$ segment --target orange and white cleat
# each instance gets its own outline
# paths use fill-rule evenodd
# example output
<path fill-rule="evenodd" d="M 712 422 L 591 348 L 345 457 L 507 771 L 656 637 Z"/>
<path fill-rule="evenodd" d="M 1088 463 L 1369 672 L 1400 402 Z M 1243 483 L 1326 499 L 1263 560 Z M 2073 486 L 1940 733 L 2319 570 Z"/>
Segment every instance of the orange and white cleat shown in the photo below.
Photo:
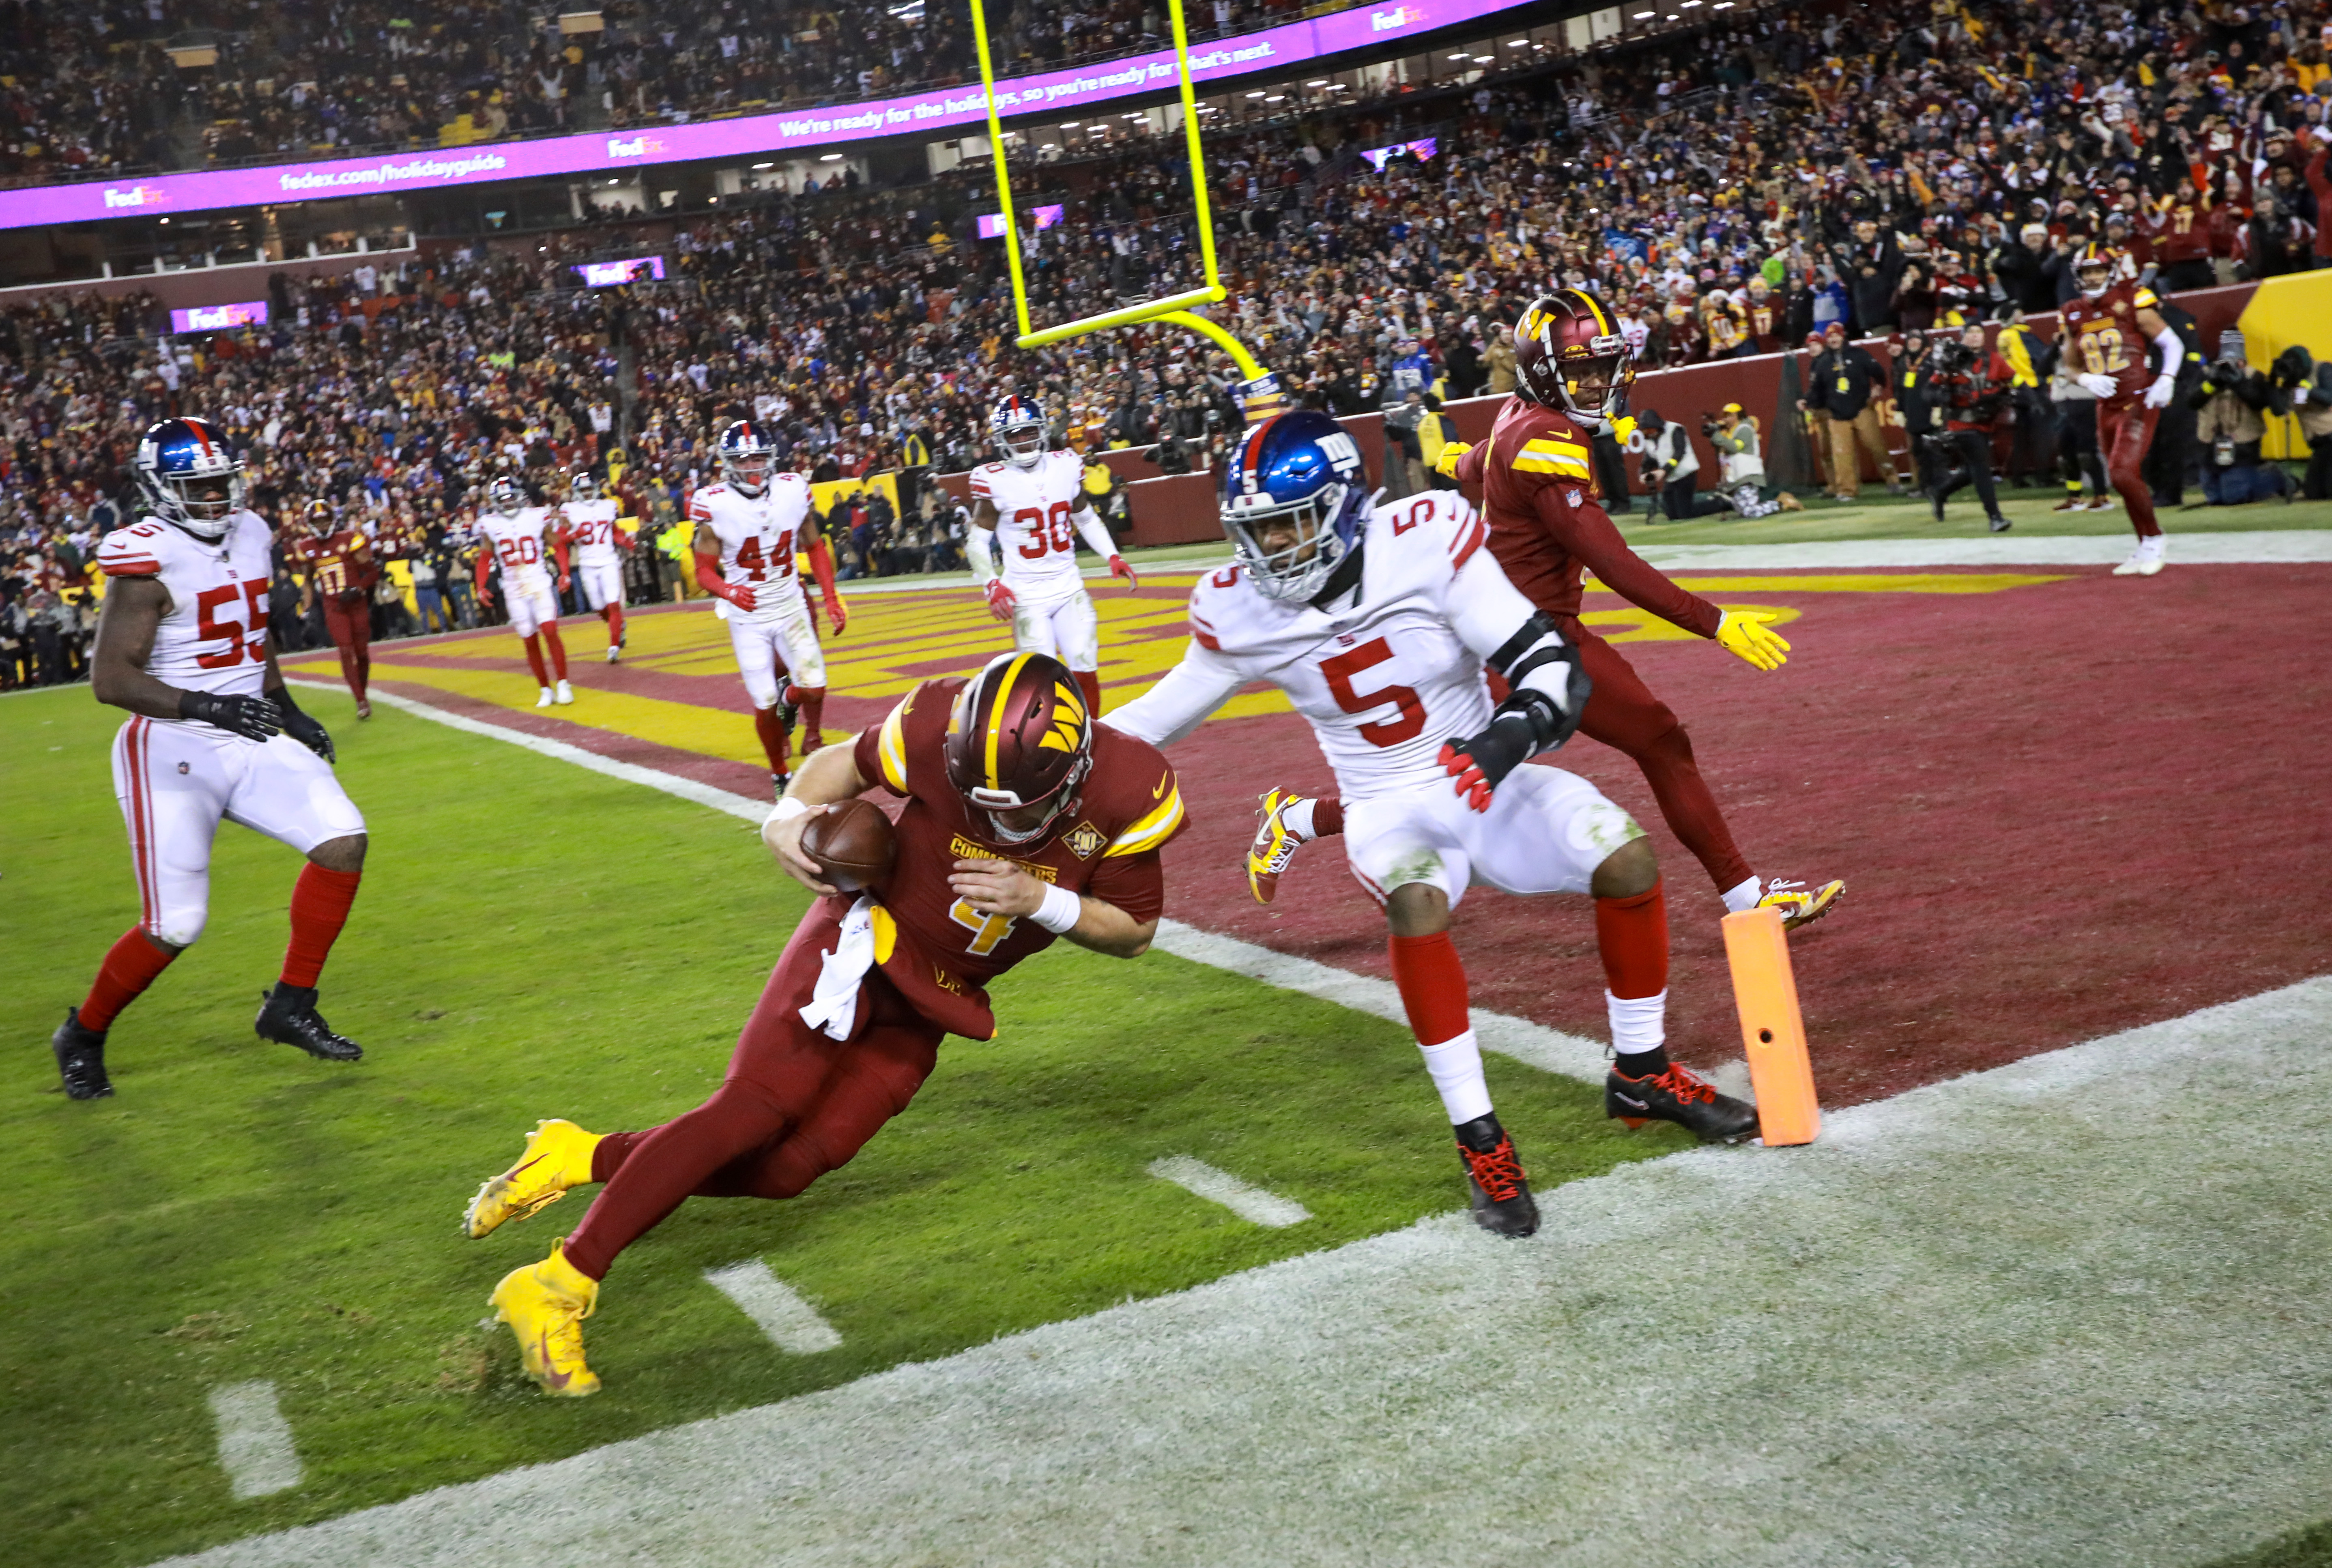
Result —
<path fill-rule="evenodd" d="M 1291 808 L 1311 804 L 1309 798 L 1276 788 L 1260 798 L 1260 822 L 1246 860 L 1251 892 L 1258 904 L 1272 903 L 1278 879 L 1289 865 L 1296 848 L 1308 840 L 1309 836 L 1297 834 L 1285 819 Z"/>
<path fill-rule="evenodd" d="M 1846 887 L 1842 880 L 1834 880 L 1814 886 L 1798 882 L 1773 879 L 1767 882 L 1755 907 L 1778 909 L 1782 915 L 1783 931 L 1792 931 L 1822 918 L 1841 900 Z"/>

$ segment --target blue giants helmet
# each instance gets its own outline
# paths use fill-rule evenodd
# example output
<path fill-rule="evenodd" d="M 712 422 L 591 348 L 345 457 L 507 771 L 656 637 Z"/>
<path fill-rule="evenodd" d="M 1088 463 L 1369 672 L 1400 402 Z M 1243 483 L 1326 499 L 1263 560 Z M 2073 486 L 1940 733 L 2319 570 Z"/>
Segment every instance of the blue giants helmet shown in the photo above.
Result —
<path fill-rule="evenodd" d="M 767 488 L 769 474 L 775 464 L 775 446 L 762 428 L 750 420 L 737 420 L 726 427 L 718 438 L 718 458 L 725 483 L 744 495 L 756 498 Z"/>
<path fill-rule="evenodd" d="M 1043 411 L 1034 400 L 1015 394 L 1001 399 L 991 413 L 988 426 L 1001 458 L 1020 468 L 1033 467 L 1043 456 L 1047 447 L 1047 433 Z"/>
<path fill-rule="evenodd" d="M 1276 601 L 1300 602 L 1313 598 L 1352 547 L 1368 515 L 1371 499 L 1357 445 L 1335 420 L 1322 412 L 1305 410 L 1276 416 L 1248 428 L 1227 466 L 1220 504 L 1221 522 L 1261 594 Z M 1258 535 L 1268 525 L 1293 520 L 1294 539 L 1268 550 Z"/>
<path fill-rule="evenodd" d="M 244 506 L 244 467 L 215 427 L 202 418 L 180 417 L 157 422 L 144 434 L 133 459 L 138 486 L 145 505 L 153 514 L 205 541 L 215 541 L 225 535 L 234 513 Z"/>

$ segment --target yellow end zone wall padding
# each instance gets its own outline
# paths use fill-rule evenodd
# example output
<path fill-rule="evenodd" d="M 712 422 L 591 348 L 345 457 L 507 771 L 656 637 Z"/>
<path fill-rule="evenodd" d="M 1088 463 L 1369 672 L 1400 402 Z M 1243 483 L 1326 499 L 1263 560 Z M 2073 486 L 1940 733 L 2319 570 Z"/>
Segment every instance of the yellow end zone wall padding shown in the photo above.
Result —
<path fill-rule="evenodd" d="M 2269 279 L 2259 284 L 2235 323 L 2243 334 L 2247 362 L 2265 370 L 2282 349 L 2298 343 L 2318 359 L 2332 358 L 2332 268 Z M 2269 458 L 2303 458 L 2308 450 L 2295 416 L 2268 416 L 2262 452 Z"/>

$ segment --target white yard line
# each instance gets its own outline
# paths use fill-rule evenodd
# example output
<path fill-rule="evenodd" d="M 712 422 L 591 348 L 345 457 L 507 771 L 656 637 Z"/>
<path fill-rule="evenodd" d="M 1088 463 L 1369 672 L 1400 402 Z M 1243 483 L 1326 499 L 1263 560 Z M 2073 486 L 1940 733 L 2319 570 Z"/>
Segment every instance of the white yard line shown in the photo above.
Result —
<path fill-rule="evenodd" d="M 1302 1204 L 1250 1184 L 1225 1171 L 1190 1156 L 1179 1155 L 1159 1159 L 1147 1167 L 1149 1174 L 1224 1208 L 1257 1225 L 1276 1229 L 1290 1227 L 1310 1219 L 1313 1215 Z"/>
<path fill-rule="evenodd" d="M 808 1301 L 776 1277 L 763 1260 L 752 1259 L 706 1272 L 704 1277 L 750 1318 L 775 1344 L 790 1354 L 813 1354 L 840 1347 L 843 1338 Z"/>
<path fill-rule="evenodd" d="M 1808 541 L 1795 543 L 1662 545 L 1638 533 L 1630 540 L 1642 559 L 1662 569 L 1781 570 L 1964 566 L 2117 565 L 2130 553 L 2131 534 L 2056 536 L 2012 533 L 1961 539 Z M 2170 569 L 2195 564 L 2316 563 L 2332 561 L 2332 531 L 2307 530 L 2179 533 L 2174 513 L 2168 525 Z"/>
<path fill-rule="evenodd" d="M 252 1381 L 211 1389 L 208 1401 L 216 1423 L 219 1463 L 231 1480 L 233 1496 L 239 1500 L 264 1496 L 296 1487 L 301 1479 L 301 1468 L 289 1427 L 281 1411 L 273 1382 Z"/>
<path fill-rule="evenodd" d="M 1696 1150 L 1543 1191 L 1539 1237 L 1502 1243 L 1454 1215 L 849 1383 L 177 1561 L 207 1568 L 555 1568 L 897 1564 L 1331 1565 L 1525 1562 L 1576 1568 L 1945 1564 L 1960 1568 L 2184 1568 L 2315 1520 L 2332 1496 L 2331 1166 L 2321 1156 L 2332 1110 L 2332 980 L 2319 980 L 1831 1114 L 1821 1143 L 1799 1150 Z M 615 1299 L 593 1326 L 616 1333 Z"/>

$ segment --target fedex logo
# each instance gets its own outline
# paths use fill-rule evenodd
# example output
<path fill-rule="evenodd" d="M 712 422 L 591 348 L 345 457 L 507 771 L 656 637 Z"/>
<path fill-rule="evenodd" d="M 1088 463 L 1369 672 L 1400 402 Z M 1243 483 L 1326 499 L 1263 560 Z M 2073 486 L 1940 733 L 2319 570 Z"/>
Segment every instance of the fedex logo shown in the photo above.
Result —
<path fill-rule="evenodd" d="M 1422 7 L 1415 5 L 1402 5 L 1389 11 L 1372 11 L 1370 14 L 1371 32 L 1375 33 L 1396 30 L 1425 20 L 1425 13 Z"/>
<path fill-rule="evenodd" d="M 160 204 L 167 199 L 165 192 L 158 187 L 142 185 L 122 190 L 108 186 L 102 193 L 106 209 L 136 208 Z"/>
<path fill-rule="evenodd" d="M 664 153 L 666 149 L 664 141 L 660 138 L 644 135 L 628 139 L 610 138 L 607 145 L 608 157 L 621 158 L 638 158 Z"/>

